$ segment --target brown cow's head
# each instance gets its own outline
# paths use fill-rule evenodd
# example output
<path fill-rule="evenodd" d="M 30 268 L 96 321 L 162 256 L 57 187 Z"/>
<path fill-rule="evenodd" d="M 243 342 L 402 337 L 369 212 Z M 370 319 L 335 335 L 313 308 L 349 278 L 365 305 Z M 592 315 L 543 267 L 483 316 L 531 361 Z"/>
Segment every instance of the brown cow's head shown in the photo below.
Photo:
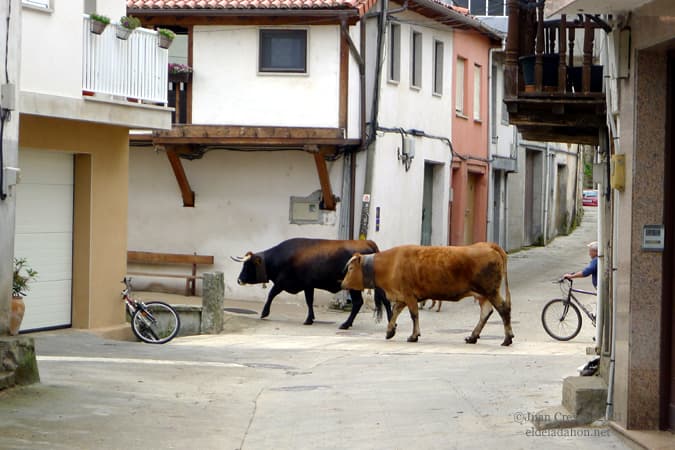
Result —
<path fill-rule="evenodd" d="M 345 265 L 345 274 L 341 284 L 343 289 L 364 290 L 364 282 L 362 266 L 362 255 L 356 252 Z"/>
<path fill-rule="evenodd" d="M 265 283 L 269 281 L 266 274 L 265 262 L 261 255 L 249 252 L 242 258 L 231 258 L 236 261 L 243 262 L 243 266 L 238 278 L 237 281 L 239 285 Z"/>

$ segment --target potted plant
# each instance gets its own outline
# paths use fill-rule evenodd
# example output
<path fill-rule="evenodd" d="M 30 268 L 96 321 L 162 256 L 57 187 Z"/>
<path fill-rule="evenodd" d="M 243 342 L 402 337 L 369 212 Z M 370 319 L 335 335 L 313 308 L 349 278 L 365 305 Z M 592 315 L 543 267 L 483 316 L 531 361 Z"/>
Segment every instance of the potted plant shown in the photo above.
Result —
<path fill-rule="evenodd" d="M 168 49 L 172 43 L 175 37 L 175 33 L 168 29 L 161 28 L 157 30 L 158 32 L 158 44 L 160 48 Z"/>
<path fill-rule="evenodd" d="M 193 70 L 190 66 L 184 64 L 174 63 L 170 63 L 168 66 L 169 81 L 174 82 L 182 82 L 186 83 L 191 81 Z"/>
<path fill-rule="evenodd" d="M 141 24 L 140 19 L 132 16 L 122 16 L 116 28 L 116 34 L 117 38 L 124 40 L 128 39 L 134 29 L 138 28 Z"/>
<path fill-rule="evenodd" d="M 110 22 L 110 18 L 104 15 L 101 15 L 93 12 L 90 16 L 90 31 L 95 34 L 101 34 Z"/>
<path fill-rule="evenodd" d="M 23 298 L 29 289 L 29 283 L 37 278 L 37 272 L 28 265 L 26 258 L 15 258 L 14 261 L 12 299 L 10 318 L 10 325 L 9 329 L 10 335 L 16 335 L 18 334 L 25 311 L 25 304 Z"/>

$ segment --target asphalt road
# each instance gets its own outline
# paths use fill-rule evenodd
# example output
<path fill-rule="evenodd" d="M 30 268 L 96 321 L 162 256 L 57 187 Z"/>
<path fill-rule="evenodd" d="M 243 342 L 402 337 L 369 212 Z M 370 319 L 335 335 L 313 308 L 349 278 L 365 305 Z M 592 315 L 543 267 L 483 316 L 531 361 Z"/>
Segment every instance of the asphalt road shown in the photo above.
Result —
<path fill-rule="evenodd" d="M 226 331 L 218 335 L 181 337 L 161 346 L 103 338 L 95 333 L 71 330 L 34 333 L 42 383 L 0 392 L 0 449 L 276 449 L 577 449 L 628 449 L 618 436 L 600 423 L 596 427 L 536 432 L 529 420 L 544 408 L 560 404 L 563 377 L 574 375 L 588 359 L 586 348 L 593 345 L 594 328 L 587 321 L 577 339 L 566 343 L 551 340 L 544 332 L 539 319 L 542 304 L 558 294 L 558 287 L 550 282 L 564 272 L 576 270 L 587 263 L 586 243 L 595 239 L 595 209 L 588 209 L 583 225 L 570 236 L 557 238 L 550 246 L 514 253 L 509 260 L 509 281 L 512 293 L 514 344 L 502 348 L 503 328 L 497 313 L 492 316 L 476 346 L 463 343 L 478 319 L 479 307 L 470 299 L 443 305 L 441 312 L 422 310 L 420 342 L 406 343 L 412 325 L 406 312 L 400 316 L 397 336 L 385 341 L 385 322 L 375 323 L 369 311 L 362 312 L 348 332 L 336 329 L 347 315 L 318 304 L 317 321 L 313 326 L 302 326 L 306 311 L 301 295 L 276 301 L 267 320 L 258 319 L 265 293 L 258 302 L 226 300 L 226 307 L 253 311 L 257 314 L 230 314 Z"/>

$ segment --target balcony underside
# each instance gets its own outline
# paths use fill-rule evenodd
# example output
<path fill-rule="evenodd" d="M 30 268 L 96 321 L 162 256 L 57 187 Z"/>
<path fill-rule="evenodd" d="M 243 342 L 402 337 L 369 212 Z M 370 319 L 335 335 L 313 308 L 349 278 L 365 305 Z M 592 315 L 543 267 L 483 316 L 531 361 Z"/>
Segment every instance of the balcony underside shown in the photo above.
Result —
<path fill-rule="evenodd" d="M 246 126 L 220 125 L 189 125 L 175 124 L 171 130 L 161 131 L 154 131 L 152 135 L 131 135 L 130 144 L 151 145 L 164 148 L 180 189 L 184 206 L 195 206 L 195 194 L 191 188 L 181 160 L 185 159 L 189 160 L 200 159 L 210 150 L 269 151 L 298 150 L 306 152 L 313 156 L 322 193 L 322 209 L 335 210 L 336 199 L 332 191 L 326 160 L 335 158 L 340 152 L 348 148 L 354 151 L 362 142 L 358 139 L 348 139 L 344 137 L 344 130 L 339 128 Z"/>
<path fill-rule="evenodd" d="M 529 95 L 521 93 L 519 97 L 505 100 L 509 114 L 509 122 L 516 126 L 525 139 L 539 141 L 573 143 L 591 145 L 599 145 L 599 130 L 605 126 L 606 122 L 605 100 L 603 96 L 590 97 L 587 95 L 582 98 L 571 95 Z"/>

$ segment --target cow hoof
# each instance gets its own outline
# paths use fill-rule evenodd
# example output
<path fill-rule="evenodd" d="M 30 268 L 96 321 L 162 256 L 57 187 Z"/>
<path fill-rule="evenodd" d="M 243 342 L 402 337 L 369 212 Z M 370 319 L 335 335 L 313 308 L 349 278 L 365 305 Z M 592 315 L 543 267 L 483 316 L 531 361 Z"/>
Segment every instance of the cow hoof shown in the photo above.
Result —
<path fill-rule="evenodd" d="M 391 330 L 388 330 L 386 334 L 386 339 L 391 339 L 396 334 L 396 330 L 395 328 Z"/>
<path fill-rule="evenodd" d="M 260 318 L 263 319 L 267 317 L 268 315 L 269 317 L 269 311 L 263 311 L 261 314 Z"/>
<path fill-rule="evenodd" d="M 308 319 L 302 324 L 307 325 L 311 325 L 313 324 L 313 320 L 312 319 Z"/>
<path fill-rule="evenodd" d="M 416 336 L 411 336 L 406 340 L 409 342 L 418 342 L 418 337 Z"/>
<path fill-rule="evenodd" d="M 478 337 L 470 336 L 465 338 L 465 342 L 469 344 L 473 344 L 477 343 L 478 339 Z"/>
<path fill-rule="evenodd" d="M 351 324 L 344 323 L 339 326 L 339 329 L 344 330 L 346 330 L 350 328 L 351 326 Z"/>
<path fill-rule="evenodd" d="M 507 336 L 501 345 L 504 346 L 510 346 L 512 343 L 512 337 L 509 336 L 508 338 Z"/>

